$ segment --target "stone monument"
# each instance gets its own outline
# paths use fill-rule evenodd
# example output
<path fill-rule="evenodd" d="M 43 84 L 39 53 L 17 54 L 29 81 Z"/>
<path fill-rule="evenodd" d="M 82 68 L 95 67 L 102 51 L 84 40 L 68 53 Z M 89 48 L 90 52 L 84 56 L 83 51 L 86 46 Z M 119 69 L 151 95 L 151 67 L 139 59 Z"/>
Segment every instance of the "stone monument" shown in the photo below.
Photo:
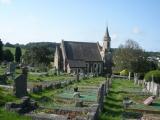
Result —
<path fill-rule="evenodd" d="M 27 95 L 27 73 L 28 71 L 26 67 L 22 68 L 22 74 L 17 77 L 14 81 L 14 93 L 16 97 L 20 98 Z"/>

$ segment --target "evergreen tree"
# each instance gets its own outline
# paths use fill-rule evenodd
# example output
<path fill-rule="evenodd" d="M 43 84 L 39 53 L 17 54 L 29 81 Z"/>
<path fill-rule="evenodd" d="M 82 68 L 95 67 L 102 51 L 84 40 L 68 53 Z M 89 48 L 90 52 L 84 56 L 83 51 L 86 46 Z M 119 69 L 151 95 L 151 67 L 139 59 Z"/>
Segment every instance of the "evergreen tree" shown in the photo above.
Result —
<path fill-rule="evenodd" d="M 14 56 L 10 50 L 9 49 L 5 49 L 7 50 L 4 50 L 3 56 L 4 54 L 4 60 L 8 61 L 6 62 L 10 62 L 14 61 Z"/>
<path fill-rule="evenodd" d="M 15 60 L 16 62 L 20 62 L 21 57 L 22 55 L 21 48 L 20 47 L 16 47 L 15 54 Z"/>
<path fill-rule="evenodd" d="M 3 60 L 3 44 L 0 38 L 0 62 L 4 61 Z"/>

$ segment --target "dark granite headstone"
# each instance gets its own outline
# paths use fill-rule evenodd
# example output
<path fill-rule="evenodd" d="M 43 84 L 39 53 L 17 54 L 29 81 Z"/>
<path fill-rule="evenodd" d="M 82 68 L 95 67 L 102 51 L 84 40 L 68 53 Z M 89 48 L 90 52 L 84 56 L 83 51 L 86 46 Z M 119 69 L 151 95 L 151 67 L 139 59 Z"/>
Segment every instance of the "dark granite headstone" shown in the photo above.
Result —
<path fill-rule="evenodd" d="M 17 77 L 14 81 L 15 82 L 14 85 L 14 94 L 17 96 L 15 97 L 19 97 L 19 98 L 27 95 L 27 69 L 25 68 L 22 69 L 22 74 Z"/>

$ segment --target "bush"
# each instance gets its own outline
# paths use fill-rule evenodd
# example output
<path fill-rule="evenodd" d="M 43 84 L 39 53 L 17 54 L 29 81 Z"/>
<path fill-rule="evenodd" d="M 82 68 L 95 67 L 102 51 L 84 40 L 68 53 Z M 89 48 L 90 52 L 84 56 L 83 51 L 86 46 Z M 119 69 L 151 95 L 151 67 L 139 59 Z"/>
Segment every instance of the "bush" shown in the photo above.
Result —
<path fill-rule="evenodd" d="M 113 71 L 113 74 L 116 75 L 120 75 L 120 72 L 116 71 Z"/>
<path fill-rule="evenodd" d="M 127 69 L 125 69 L 121 71 L 120 74 L 122 76 L 128 76 L 129 73 Z"/>
<path fill-rule="evenodd" d="M 160 71 L 158 70 L 154 70 L 152 71 L 151 71 L 145 74 L 145 80 L 148 82 L 152 81 L 152 75 L 153 77 L 154 82 L 160 84 Z"/>

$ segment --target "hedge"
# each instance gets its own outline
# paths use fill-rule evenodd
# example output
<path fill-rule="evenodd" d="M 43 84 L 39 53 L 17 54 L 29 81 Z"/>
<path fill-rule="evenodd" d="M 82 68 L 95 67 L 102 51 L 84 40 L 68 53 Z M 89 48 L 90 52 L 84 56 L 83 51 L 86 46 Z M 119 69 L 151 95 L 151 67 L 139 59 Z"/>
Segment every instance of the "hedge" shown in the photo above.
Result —
<path fill-rule="evenodd" d="M 148 82 L 152 81 L 152 75 L 153 77 L 154 82 L 160 84 L 160 71 L 158 70 L 154 70 L 152 71 L 151 71 L 145 74 L 145 80 Z"/>

